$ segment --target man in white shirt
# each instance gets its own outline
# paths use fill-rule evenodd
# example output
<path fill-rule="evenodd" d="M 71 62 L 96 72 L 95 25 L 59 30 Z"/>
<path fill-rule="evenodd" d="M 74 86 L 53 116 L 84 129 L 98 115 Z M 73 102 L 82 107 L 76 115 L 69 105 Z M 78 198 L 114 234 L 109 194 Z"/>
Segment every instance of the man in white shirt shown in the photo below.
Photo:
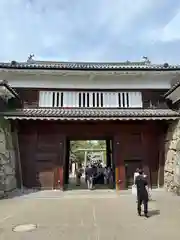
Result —
<path fill-rule="evenodd" d="M 139 168 L 137 168 L 134 174 L 134 184 L 135 186 L 135 181 L 137 176 L 139 176 Z"/>

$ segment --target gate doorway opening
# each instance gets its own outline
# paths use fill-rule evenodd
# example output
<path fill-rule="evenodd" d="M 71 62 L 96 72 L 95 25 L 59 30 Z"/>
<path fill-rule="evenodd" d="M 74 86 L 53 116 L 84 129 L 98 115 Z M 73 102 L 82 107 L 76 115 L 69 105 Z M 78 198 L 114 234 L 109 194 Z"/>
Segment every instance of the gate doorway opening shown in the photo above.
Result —
<path fill-rule="evenodd" d="M 93 166 L 93 189 L 111 189 L 115 188 L 115 174 L 114 167 L 115 169 L 112 153 L 112 140 L 85 140 L 87 141 L 79 140 L 67 140 L 67 147 L 66 158 L 64 166 L 64 189 L 67 190 L 84 189 L 88 189 L 87 182 L 87 173 L 89 168 L 90 170 Z M 110 172 L 111 178 L 107 174 L 108 171 L 112 171 Z"/>

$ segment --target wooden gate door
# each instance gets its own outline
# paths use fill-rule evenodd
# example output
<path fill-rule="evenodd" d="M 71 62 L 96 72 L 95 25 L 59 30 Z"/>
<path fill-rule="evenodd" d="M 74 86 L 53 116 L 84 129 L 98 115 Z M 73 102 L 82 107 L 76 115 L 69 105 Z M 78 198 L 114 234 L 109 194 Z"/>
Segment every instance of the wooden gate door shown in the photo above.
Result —
<path fill-rule="evenodd" d="M 40 134 L 39 136 L 38 134 L 37 148 L 35 161 L 36 169 L 36 178 L 37 186 L 42 189 L 51 189 L 56 188 L 59 182 L 58 183 L 56 182 L 57 168 L 60 164 L 60 151 L 61 151 L 60 147 L 60 143 L 58 134 Z"/>
<path fill-rule="evenodd" d="M 23 186 L 27 188 L 37 188 L 36 173 L 35 165 L 36 145 L 37 135 L 33 132 L 29 131 L 26 133 L 20 133 L 18 137 L 19 137 L 20 154 L 21 164 L 21 170 L 22 174 Z"/>

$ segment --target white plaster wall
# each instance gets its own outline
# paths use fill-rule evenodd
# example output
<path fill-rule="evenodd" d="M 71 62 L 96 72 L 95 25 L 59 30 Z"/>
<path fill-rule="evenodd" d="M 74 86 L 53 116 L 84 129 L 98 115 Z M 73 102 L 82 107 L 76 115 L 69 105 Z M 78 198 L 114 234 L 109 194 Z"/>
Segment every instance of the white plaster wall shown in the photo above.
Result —
<path fill-rule="evenodd" d="M 98 76 L 93 76 L 89 74 L 78 74 L 80 75 L 70 73 L 70 75 L 49 73 L 48 74 L 22 73 L 11 72 L 9 73 L 0 72 L 0 79 L 6 79 L 12 87 L 37 88 L 57 88 L 62 89 L 60 88 L 79 89 L 90 89 L 88 88 L 95 89 L 168 89 L 171 87 L 170 83 L 175 74 L 171 73 L 167 74 L 165 73 L 159 74 L 149 73 L 128 75 L 108 75 L 106 74 Z"/>

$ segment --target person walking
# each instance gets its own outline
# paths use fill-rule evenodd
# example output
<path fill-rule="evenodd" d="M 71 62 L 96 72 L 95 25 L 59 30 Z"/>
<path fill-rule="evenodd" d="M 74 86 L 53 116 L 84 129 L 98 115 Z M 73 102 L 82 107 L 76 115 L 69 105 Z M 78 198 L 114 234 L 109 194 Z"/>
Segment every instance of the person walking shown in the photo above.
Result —
<path fill-rule="evenodd" d="M 76 186 L 80 186 L 81 184 L 82 170 L 82 166 L 80 163 L 79 166 L 76 172 Z"/>
<path fill-rule="evenodd" d="M 104 184 L 107 185 L 108 183 L 108 174 L 107 165 L 104 169 Z"/>
<path fill-rule="evenodd" d="M 92 165 L 90 166 L 86 169 L 86 176 L 87 186 L 89 190 L 92 190 L 93 188 L 93 166 Z"/>
<path fill-rule="evenodd" d="M 141 216 L 141 206 L 143 203 L 144 207 L 144 213 L 145 217 L 148 217 L 148 193 L 147 189 L 148 185 L 147 181 L 144 177 L 143 174 L 143 170 L 139 169 L 139 174 L 136 178 L 135 180 L 135 184 L 137 188 L 137 207 L 138 215 Z"/>
<path fill-rule="evenodd" d="M 136 195 L 137 198 L 137 188 L 135 184 L 136 178 L 138 175 L 139 177 L 139 170 L 140 170 L 138 167 L 134 173 L 134 177 L 132 189 L 132 193 Z M 136 199 L 136 202 L 138 202 L 138 199 Z"/>
<path fill-rule="evenodd" d="M 86 165 L 85 170 L 85 183 L 87 184 L 88 173 L 89 167 L 90 166 Z"/>

